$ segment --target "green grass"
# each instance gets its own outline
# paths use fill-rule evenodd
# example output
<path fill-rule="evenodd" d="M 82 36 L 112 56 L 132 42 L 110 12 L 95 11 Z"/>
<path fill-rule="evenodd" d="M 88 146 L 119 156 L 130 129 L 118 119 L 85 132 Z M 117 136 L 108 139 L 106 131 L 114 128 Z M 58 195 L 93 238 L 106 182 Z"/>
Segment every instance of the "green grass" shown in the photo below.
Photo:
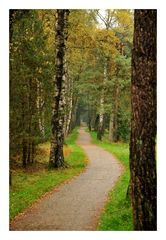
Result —
<path fill-rule="evenodd" d="M 29 207 L 38 199 L 45 193 L 52 190 L 56 186 L 60 184 L 78 174 L 83 170 L 86 165 L 86 157 L 82 149 L 78 145 L 74 144 L 78 134 L 76 128 L 66 141 L 67 145 L 66 150 L 70 150 L 70 152 L 65 158 L 66 162 L 68 163 L 70 167 L 65 169 L 54 170 L 40 169 L 36 171 L 28 172 L 21 170 L 17 170 L 13 171 L 12 178 L 12 185 L 10 188 L 10 219 L 11 221 L 14 217 L 25 209 Z M 49 157 L 49 143 L 45 143 L 40 145 L 42 155 L 39 150 L 39 154 L 37 157 L 39 162 L 47 164 Z"/>
<path fill-rule="evenodd" d="M 91 135 L 93 143 L 109 151 L 115 155 L 121 162 L 124 165 L 125 169 L 118 182 L 114 188 L 114 190 L 109 193 L 109 197 L 108 201 L 100 218 L 98 226 L 98 230 L 103 230 L 126 231 L 133 230 L 132 210 L 130 201 L 126 196 L 130 176 L 129 165 L 129 148 L 128 144 L 122 143 L 112 143 L 110 144 L 107 137 L 104 138 L 102 142 L 96 139 L 96 133 L 91 131 Z"/>

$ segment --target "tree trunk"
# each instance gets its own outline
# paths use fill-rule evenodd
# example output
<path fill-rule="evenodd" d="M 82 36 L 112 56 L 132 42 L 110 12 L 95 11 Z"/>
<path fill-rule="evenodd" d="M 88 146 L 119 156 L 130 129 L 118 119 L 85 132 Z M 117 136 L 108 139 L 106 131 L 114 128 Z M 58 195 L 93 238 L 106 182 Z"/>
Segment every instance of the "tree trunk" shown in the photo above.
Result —
<path fill-rule="evenodd" d="M 34 163 L 35 159 L 34 160 L 35 156 L 35 144 L 34 140 L 32 140 L 32 144 L 31 149 L 32 147 L 31 154 L 31 162 Z"/>
<path fill-rule="evenodd" d="M 110 116 L 109 127 L 109 141 L 112 142 L 113 142 L 113 115 L 111 112 Z"/>
<path fill-rule="evenodd" d="M 101 91 L 100 102 L 99 117 L 98 127 L 97 132 L 97 138 L 98 140 L 102 140 L 102 137 L 104 133 L 104 112 L 105 92 L 106 82 L 108 79 L 108 62 L 109 60 L 107 56 L 105 59 L 104 68 L 104 72 L 103 83 Z"/>
<path fill-rule="evenodd" d="M 156 201 L 156 171 L 155 148 L 156 126 L 156 26 L 157 10 L 135 10 L 134 31 L 134 46 L 132 54 L 132 115 L 131 128 L 130 151 L 131 188 L 134 223 L 135 230 L 157 230 Z"/>
<path fill-rule="evenodd" d="M 27 147 L 27 164 L 30 164 L 31 160 L 31 141 L 29 136 Z"/>
<path fill-rule="evenodd" d="M 67 39 L 67 34 L 66 30 L 67 18 L 69 11 L 70 10 L 63 10 L 60 9 L 56 10 L 56 34 L 55 38 L 56 42 L 56 62 L 55 67 L 56 71 L 55 80 L 55 88 L 54 101 L 52 119 L 52 135 L 51 140 L 50 157 L 49 164 L 50 166 L 55 168 L 64 167 L 65 165 L 63 152 L 64 134 L 63 130 L 64 122 L 64 96 L 65 88 L 64 84 L 65 72 L 65 39 Z"/>
<path fill-rule="evenodd" d="M 22 163 L 24 168 L 26 168 L 27 164 L 27 143 L 25 139 L 23 139 L 22 142 Z"/>
<path fill-rule="evenodd" d="M 72 117 L 72 108 L 73 106 L 72 95 L 69 100 L 69 112 L 67 118 L 66 124 L 65 135 L 66 137 L 69 133 L 70 128 Z"/>
<path fill-rule="evenodd" d="M 25 131 L 26 127 L 26 123 L 25 112 L 25 99 L 22 99 L 22 104 L 21 102 L 22 108 L 21 120 L 22 122 L 22 128 L 24 131 L 23 130 L 22 143 L 22 165 L 25 169 L 27 165 L 27 139 L 26 141 L 27 137 Z M 23 97 L 25 97 L 24 95 L 23 93 Z"/>
<path fill-rule="evenodd" d="M 103 91 L 104 91 L 102 88 L 102 92 L 100 100 L 100 107 L 99 118 L 97 132 L 97 138 L 98 140 L 102 140 L 103 132 L 104 117 L 104 95 Z"/>
<path fill-rule="evenodd" d="M 114 109 L 113 113 L 114 111 L 113 122 L 113 141 L 116 142 L 119 140 L 118 133 L 118 118 L 119 102 L 119 90 L 118 83 L 115 89 L 115 96 L 114 105 Z"/>
<path fill-rule="evenodd" d="M 65 80 L 66 78 L 65 95 L 65 113 L 64 128 L 64 132 L 65 138 L 69 133 L 72 119 L 73 103 L 73 80 L 69 78 L 70 77 L 66 74 Z"/>
<path fill-rule="evenodd" d="M 44 111 L 43 107 L 44 105 L 43 94 L 42 96 L 43 92 L 42 85 L 40 81 L 36 80 L 37 89 L 36 104 L 37 109 L 38 113 L 38 125 L 41 135 L 44 141 L 45 137 L 45 126 Z"/>
<path fill-rule="evenodd" d="M 76 117 L 77 113 L 76 115 L 77 107 L 76 109 L 77 101 L 74 97 L 73 99 L 73 104 L 72 109 L 71 120 L 69 132 L 70 132 L 75 128 L 76 124 Z"/>
<path fill-rule="evenodd" d="M 97 131 L 99 118 L 99 114 L 96 114 L 95 120 L 94 123 L 94 131 Z"/>
<path fill-rule="evenodd" d="M 9 170 L 9 185 L 12 186 L 12 172 L 13 171 Z"/>
<path fill-rule="evenodd" d="M 28 114 L 27 118 L 28 122 L 28 132 L 27 147 L 27 164 L 30 164 L 31 160 L 31 145 L 32 129 L 32 95 L 31 97 L 32 93 L 32 82 L 31 78 L 29 78 L 28 85 Z"/>
<path fill-rule="evenodd" d="M 88 108 L 88 128 L 91 133 L 92 129 L 92 124 L 91 126 L 92 120 L 92 116 L 90 110 Z"/>

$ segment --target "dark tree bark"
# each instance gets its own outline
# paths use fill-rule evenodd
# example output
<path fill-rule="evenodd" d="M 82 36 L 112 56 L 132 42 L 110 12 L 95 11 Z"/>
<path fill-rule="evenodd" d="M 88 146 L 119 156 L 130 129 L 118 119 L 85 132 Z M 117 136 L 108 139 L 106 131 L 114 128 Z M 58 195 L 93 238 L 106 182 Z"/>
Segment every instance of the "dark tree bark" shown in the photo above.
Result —
<path fill-rule="evenodd" d="M 102 141 L 102 138 L 104 134 L 104 120 L 102 120 L 102 124 L 100 121 L 97 129 L 97 139 L 101 141 Z M 104 115 L 103 116 L 104 118 Z"/>
<path fill-rule="evenodd" d="M 55 168 L 64 167 L 65 165 L 63 152 L 64 134 L 63 130 L 64 124 L 64 95 L 65 89 L 64 85 L 65 75 L 65 39 L 67 39 L 66 24 L 67 26 L 67 19 L 69 12 L 69 10 L 63 10 L 60 9 L 56 10 L 56 19 L 55 40 L 56 54 L 55 73 L 56 71 L 55 78 L 55 90 L 53 107 L 52 122 L 52 136 L 51 141 L 50 158 L 49 165 Z"/>
<path fill-rule="evenodd" d="M 10 169 L 9 174 L 9 184 L 11 187 L 12 183 L 12 171 Z"/>
<path fill-rule="evenodd" d="M 156 171 L 155 148 L 156 126 L 156 26 L 157 10 L 135 10 L 134 29 L 134 43 L 132 55 L 132 114 L 131 129 L 130 152 L 131 187 L 132 203 L 133 208 L 134 224 L 135 230 L 157 230 L 156 201 Z"/>
<path fill-rule="evenodd" d="M 25 139 L 23 139 L 22 144 L 22 164 L 25 169 L 27 165 L 27 143 Z"/>
<path fill-rule="evenodd" d="M 94 131 L 97 131 L 99 118 L 99 114 L 96 114 L 94 125 Z"/>

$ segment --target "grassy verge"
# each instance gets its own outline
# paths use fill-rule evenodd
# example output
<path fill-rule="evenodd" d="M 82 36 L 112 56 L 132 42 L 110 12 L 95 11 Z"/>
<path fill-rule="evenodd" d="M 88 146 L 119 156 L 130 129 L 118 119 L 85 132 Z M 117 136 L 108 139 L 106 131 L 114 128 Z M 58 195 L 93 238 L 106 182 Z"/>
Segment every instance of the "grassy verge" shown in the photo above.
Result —
<path fill-rule="evenodd" d="M 110 144 L 105 136 L 102 142 L 97 140 L 96 139 L 96 133 L 91 131 L 91 135 L 93 143 L 109 151 L 115 155 L 121 162 L 125 167 L 125 170 L 114 189 L 114 190 L 109 193 L 109 199 L 101 216 L 99 222 L 98 226 L 98 230 L 109 230 L 126 231 L 133 230 L 132 212 L 130 200 L 126 198 L 126 194 L 129 182 L 130 173 L 129 168 L 129 148 L 127 144 L 121 143 L 116 143 Z"/>
<path fill-rule="evenodd" d="M 47 165 L 49 157 L 49 150 L 50 146 L 48 142 L 40 145 L 40 149 L 38 153 L 37 158 L 38 164 L 40 163 L 40 167 L 34 171 L 24 171 L 20 169 L 13 171 L 12 178 L 12 185 L 10 188 L 10 220 L 12 220 L 17 214 L 21 212 L 26 208 L 30 207 L 34 201 L 41 197 L 45 193 L 51 190 L 55 187 L 67 180 L 78 174 L 83 170 L 86 165 L 86 157 L 83 151 L 79 146 L 74 143 L 76 139 L 78 134 L 75 129 L 66 142 L 68 146 L 65 146 L 65 153 L 66 157 L 65 158 L 66 162 L 71 166 L 67 169 L 53 170 L 48 171 L 46 167 L 45 168 L 41 167 L 42 163 L 43 164 Z"/>

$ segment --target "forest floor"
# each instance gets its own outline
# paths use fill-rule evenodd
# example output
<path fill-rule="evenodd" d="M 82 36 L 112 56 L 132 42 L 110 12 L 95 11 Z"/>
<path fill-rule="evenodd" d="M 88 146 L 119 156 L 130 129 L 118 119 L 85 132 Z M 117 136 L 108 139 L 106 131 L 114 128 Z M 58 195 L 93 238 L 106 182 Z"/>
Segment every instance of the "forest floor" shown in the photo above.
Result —
<path fill-rule="evenodd" d="M 99 217 L 108 197 L 108 193 L 115 185 L 123 170 L 122 164 L 115 159 L 111 153 L 91 143 L 91 139 L 89 133 L 85 132 L 84 128 L 79 129 L 79 136 L 77 142 L 84 150 L 89 160 L 86 170 L 80 175 L 68 182 L 55 189 L 30 208 L 25 211 L 24 214 L 17 216 L 11 224 L 11 230 L 96 230 Z"/>

